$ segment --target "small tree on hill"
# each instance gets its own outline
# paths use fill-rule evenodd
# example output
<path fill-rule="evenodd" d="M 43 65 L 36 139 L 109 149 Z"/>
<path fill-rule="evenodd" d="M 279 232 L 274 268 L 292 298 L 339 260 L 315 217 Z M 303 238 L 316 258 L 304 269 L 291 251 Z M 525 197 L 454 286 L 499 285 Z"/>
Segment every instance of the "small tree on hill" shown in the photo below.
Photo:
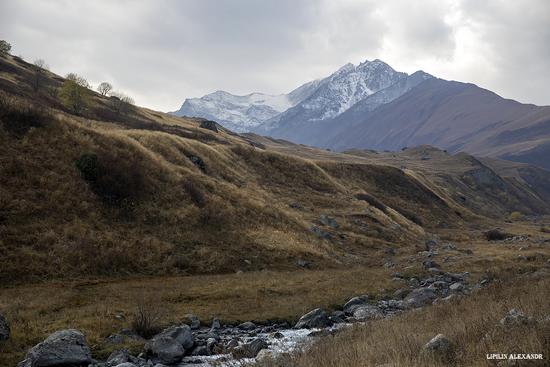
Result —
<path fill-rule="evenodd" d="M 111 84 L 107 82 L 101 82 L 97 88 L 97 91 L 103 96 L 107 96 L 108 94 L 113 88 Z"/>
<path fill-rule="evenodd" d="M 0 54 L 6 54 L 10 52 L 11 50 L 11 44 L 8 42 L 4 40 L 0 40 Z"/>
<path fill-rule="evenodd" d="M 86 79 L 77 75 L 77 74 L 72 73 L 67 75 L 66 79 L 60 91 L 60 98 L 64 105 L 72 112 L 79 115 L 86 109 L 89 103 L 90 97 L 88 89 L 89 85 Z"/>
<path fill-rule="evenodd" d="M 43 59 L 38 59 L 34 61 L 34 75 L 32 79 L 32 86 L 35 91 L 37 91 L 41 88 L 44 83 L 45 79 L 44 72 L 49 69 L 49 67 Z"/>
<path fill-rule="evenodd" d="M 134 100 L 130 97 L 122 93 L 118 92 L 111 93 L 111 97 L 113 109 L 118 115 L 127 115 L 131 110 L 134 104 Z"/>

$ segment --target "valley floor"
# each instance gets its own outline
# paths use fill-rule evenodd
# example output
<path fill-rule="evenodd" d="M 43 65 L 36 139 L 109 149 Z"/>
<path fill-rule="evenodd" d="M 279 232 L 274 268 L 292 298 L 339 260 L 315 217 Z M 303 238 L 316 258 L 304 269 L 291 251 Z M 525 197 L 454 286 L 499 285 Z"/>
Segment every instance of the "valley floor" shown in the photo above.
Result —
<path fill-rule="evenodd" d="M 314 308 L 337 309 L 352 296 L 368 294 L 377 300 L 406 285 L 391 276 L 398 271 L 406 278 L 429 274 L 422 265 L 427 255 L 425 250 L 412 255 L 408 252 L 394 254 L 386 267 L 362 267 L 319 270 L 306 269 L 286 272 L 265 271 L 212 275 L 119 279 L 80 280 L 16 286 L 0 289 L 0 306 L 11 323 L 12 339 L 0 345 L 0 367 L 12 367 L 23 358 L 28 348 L 40 342 L 49 334 L 60 329 L 75 328 L 84 331 L 96 359 L 106 358 L 112 350 L 126 347 L 139 353 L 143 347 L 141 343 L 117 345 L 106 342 L 108 336 L 130 326 L 139 306 L 158 317 L 158 325 L 168 325 L 183 321 L 188 313 L 194 313 L 207 325 L 215 317 L 232 324 L 252 320 L 258 323 L 277 320 L 293 322 L 301 315 Z M 473 329 L 477 338 L 494 319 L 501 317 L 508 309 L 516 307 L 537 314 L 550 314 L 548 281 L 523 280 L 494 290 L 470 301 L 461 302 L 451 309 L 438 307 L 374 324 L 379 326 L 349 331 L 314 346 L 313 352 L 295 357 L 292 363 L 298 366 L 339 366 L 337 353 L 350 353 L 351 365 L 370 366 L 363 358 L 374 363 L 396 358 L 404 365 L 424 365 L 413 358 L 415 348 L 433 333 L 444 332 L 459 340 L 469 361 L 478 360 L 483 347 L 470 348 L 466 340 Z M 483 277 L 513 283 L 519 274 L 548 271 L 550 252 L 550 234 L 527 224 L 510 224 L 505 229 L 529 235 L 505 241 L 466 240 L 450 241 L 452 237 L 459 238 L 459 233 L 447 233 L 444 240 L 440 240 L 435 255 L 429 257 L 450 272 L 470 272 L 469 282 L 476 283 Z M 541 342 L 536 336 L 523 338 L 517 343 L 532 343 L 533 349 L 548 348 L 548 340 Z M 369 343 L 378 343 L 377 347 L 367 352 L 363 349 Z M 386 339 L 389 344 L 382 354 L 380 343 Z M 511 351 L 507 344 L 497 344 L 504 347 L 493 351 Z M 327 364 L 318 364 L 321 357 Z M 471 321 L 460 314 L 468 314 Z M 493 306 L 498 312 L 489 311 Z"/>

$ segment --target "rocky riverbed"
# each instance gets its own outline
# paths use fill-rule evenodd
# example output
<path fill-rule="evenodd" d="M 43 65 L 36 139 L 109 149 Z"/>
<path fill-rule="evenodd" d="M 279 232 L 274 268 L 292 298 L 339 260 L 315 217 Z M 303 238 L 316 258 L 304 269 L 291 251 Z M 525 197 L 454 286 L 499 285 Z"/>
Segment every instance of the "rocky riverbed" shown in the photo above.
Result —
<path fill-rule="evenodd" d="M 359 295 L 352 298 L 339 309 L 331 313 L 319 308 L 311 311 L 302 316 L 295 325 L 284 323 L 258 325 L 251 322 L 246 322 L 239 325 L 223 325 L 216 318 L 206 325 L 195 316 L 189 315 L 189 323 L 171 326 L 148 340 L 143 339 L 134 331 L 126 329 L 109 336 L 105 341 L 114 345 L 123 343 L 127 339 L 138 339 L 146 343 L 143 352 L 132 356 L 127 350 L 121 349 L 114 352 L 104 361 L 93 360 L 90 349 L 83 334 L 76 330 L 63 330 L 51 335 L 45 340 L 29 350 L 25 360 L 20 363 L 19 367 L 62 365 L 68 364 L 78 366 L 108 367 L 217 366 L 233 366 L 238 362 L 249 362 L 291 352 L 297 348 L 302 348 L 315 339 L 338 331 L 356 323 L 364 323 L 373 319 L 391 317 L 396 314 L 438 303 L 451 301 L 455 298 L 464 296 L 488 283 L 490 279 L 483 279 L 479 284 L 469 284 L 469 273 L 450 273 L 440 270 L 439 265 L 428 259 L 423 264 L 430 276 L 422 278 L 406 278 L 398 273 L 392 274 L 394 281 L 402 283 L 403 287 L 395 292 L 392 297 L 376 300 L 366 295 Z"/>

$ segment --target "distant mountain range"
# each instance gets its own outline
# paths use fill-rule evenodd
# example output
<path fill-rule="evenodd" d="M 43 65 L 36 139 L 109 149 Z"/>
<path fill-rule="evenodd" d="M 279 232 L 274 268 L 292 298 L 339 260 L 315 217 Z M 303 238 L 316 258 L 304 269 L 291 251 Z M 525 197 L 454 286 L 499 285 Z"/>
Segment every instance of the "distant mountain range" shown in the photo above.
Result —
<path fill-rule="evenodd" d="M 216 121 L 237 132 L 252 132 L 299 143 L 341 151 L 352 149 L 398 150 L 410 146 L 429 144 L 454 152 L 463 151 L 473 154 L 535 164 L 550 170 L 550 107 L 541 107 L 505 99 L 492 92 L 472 84 L 440 79 L 421 71 L 411 74 L 395 71 L 392 67 L 380 60 L 364 62 L 356 66 L 348 63 L 328 77 L 307 83 L 289 93 L 275 96 L 255 93 L 244 96 L 237 96 L 220 91 L 198 98 L 187 99 L 174 115 L 200 117 Z"/>

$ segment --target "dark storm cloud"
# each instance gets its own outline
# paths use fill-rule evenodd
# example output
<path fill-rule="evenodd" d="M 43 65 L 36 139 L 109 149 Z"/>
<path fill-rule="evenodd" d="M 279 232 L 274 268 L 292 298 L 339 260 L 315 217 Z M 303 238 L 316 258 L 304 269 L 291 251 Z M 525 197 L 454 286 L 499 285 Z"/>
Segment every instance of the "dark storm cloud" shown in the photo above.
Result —
<path fill-rule="evenodd" d="M 174 110 L 186 97 L 199 96 L 220 88 L 237 94 L 258 91 L 272 93 L 286 92 L 302 83 L 328 74 L 349 61 L 356 63 L 368 59 L 379 58 L 404 71 L 423 69 L 446 78 L 474 82 L 510 98 L 550 105 L 549 83 L 550 3 L 544 0 L 523 2 L 436 0 L 414 1 L 372 1 L 368 0 L 318 1 L 199 0 L 195 1 L 41 1 L 0 1 L 0 37 L 13 42 L 15 54 L 21 53 L 28 61 L 43 57 L 55 72 L 63 74 L 73 71 L 83 74 L 95 83 L 106 80 L 135 97 L 138 103 L 163 110 Z"/>

